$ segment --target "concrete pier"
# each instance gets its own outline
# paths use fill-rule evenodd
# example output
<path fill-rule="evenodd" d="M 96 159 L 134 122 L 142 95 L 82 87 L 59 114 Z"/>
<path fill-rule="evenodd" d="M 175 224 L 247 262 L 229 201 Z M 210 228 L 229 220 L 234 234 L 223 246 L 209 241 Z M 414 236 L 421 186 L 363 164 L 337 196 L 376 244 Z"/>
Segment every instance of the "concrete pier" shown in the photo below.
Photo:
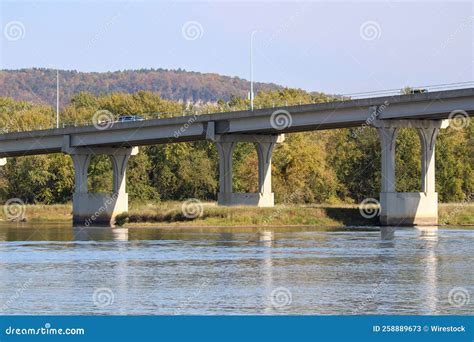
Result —
<path fill-rule="evenodd" d="M 128 211 L 128 195 L 126 192 L 126 168 L 129 157 L 138 153 L 138 148 L 71 148 L 67 144 L 67 139 L 62 152 L 71 155 L 74 164 L 75 172 L 75 191 L 73 195 L 73 224 L 84 226 L 95 226 L 100 225 L 113 226 L 116 216 L 120 214 Z M 112 193 L 92 193 L 88 191 L 88 170 L 91 159 L 93 155 L 107 155 L 111 160 L 113 172 L 113 186 Z"/>
<path fill-rule="evenodd" d="M 440 129 L 449 127 L 449 120 L 375 120 L 373 124 L 378 130 L 381 144 L 381 161 L 382 165 L 380 203 L 381 208 L 380 219 L 381 224 L 391 226 L 418 225 L 436 225 L 438 221 L 438 195 L 435 189 L 435 148 L 436 138 Z M 415 128 L 420 138 L 422 151 L 421 156 L 422 171 L 421 176 L 421 192 L 396 192 L 395 160 L 395 144 L 399 128 Z"/>
<path fill-rule="evenodd" d="M 274 195 L 271 189 L 271 163 L 272 153 L 276 143 L 280 143 L 284 141 L 284 135 L 258 135 L 217 135 L 214 137 L 219 155 L 219 176 L 220 190 L 218 194 L 218 205 L 235 206 L 243 205 L 265 207 L 274 207 Z M 232 165 L 232 158 L 235 145 L 239 142 L 250 142 L 254 144 L 257 151 L 258 161 L 258 193 L 234 193 L 232 183 L 233 172 Z"/>

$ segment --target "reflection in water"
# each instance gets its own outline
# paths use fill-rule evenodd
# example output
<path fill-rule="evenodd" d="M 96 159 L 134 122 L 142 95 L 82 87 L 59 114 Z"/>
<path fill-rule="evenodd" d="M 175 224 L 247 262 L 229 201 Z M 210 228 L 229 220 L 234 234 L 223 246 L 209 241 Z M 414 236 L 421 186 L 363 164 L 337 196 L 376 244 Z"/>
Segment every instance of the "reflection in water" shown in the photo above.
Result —
<path fill-rule="evenodd" d="M 420 239 L 421 238 L 428 241 L 437 241 L 438 239 L 438 226 L 418 226 L 414 228 L 419 232 Z"/>
<path fill-rule="evenodd" d="M 426 314 L 435 313 L 439 313 L 437 309 L 438 296 L 437 285 L 437 268 L 438 266 L 436 252 L 435 250 L 438 242 L 438 226 L 419 226 L 415 228 L 419 233 L 419 238 L 426 241 L 425 253 L 424 257 L 425 261 L 425 290 L 424 292 L 425 296 L 425 301 L 427 306 L 426 310 Z"/>
<path fill-rule="evenodd" d="M 268 313 L 273 310 L 270 295 L 274 287 L 273 282 L 273 272 L 272 251 L 272 247 L 274 236 L 274 231 L 262 231 L 258 233 L 260 242 L 263 247 L 262 268 L 262 282 L 265 290 L 264 291 L 265 313 Z"/>
<path fill-rule="evenodd" d="M 272 231 L 260 231 L 259 234 L 259 241 L 263 242 L 264 245 L 268 247 L 270 247 L 272 246 L 272 242 L 274 238 L 274 232 Z"/>
<path fill-rule="evenodd" d="M 73 236 L 72 240 L 77 241 L 103 240 L 120 241 L 129 241 L 128 228 L 117 228 L 95 227 L 79 227 L 72 227 Z"/>
<path fill-rule="evenodd" d="M 113 240 L 116 241 L 128 241 L 128 229 L 126 228 L 114 228 L 116 229 L 112 229 Z"/>
<path fill-rule="evenodd" d="M 474 296 L 473 246 L 474 232 L 467 230 L 447 230 L 432 228 L 401 228 L 361 229 L 344 228 L 300 229 L 293 228 L 260 230 L 229 228 L 225 231 L 208 229 L 146 228 L 115 229 L 99 228 L 74 228 L 58 225 L 43 226 L 2 224 L 0 230 L 0 308 L 7 304 L 5 314 L 287 314 L 473 314 L 473 302 L 457 308 L 447 302 L 447 294 L 452 287 L 463 287 Z M 273 307 L 270 295 L 278 287 L 288 288 L 292 295 L 292 303 L 278 310 Z M 113 292 L 113 301 L 108 306 L 98 306 L 93 300 L 94 291 L 104 288 Z M 21 284 L 29 284 L 20 296 L 14 297 Z"/>
<path fill-rule="evenodd" d="M 382 242 L 383 241 L 386 240 L 393 240 L 395 236 L 396 227 L 381 227 L 380 229 Z"/>

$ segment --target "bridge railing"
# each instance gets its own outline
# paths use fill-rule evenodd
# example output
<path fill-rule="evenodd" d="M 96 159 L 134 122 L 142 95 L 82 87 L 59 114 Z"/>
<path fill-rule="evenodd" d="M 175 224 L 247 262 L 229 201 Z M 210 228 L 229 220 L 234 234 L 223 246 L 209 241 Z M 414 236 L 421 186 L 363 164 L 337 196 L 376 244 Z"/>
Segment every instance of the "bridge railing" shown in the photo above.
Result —
<path fill-rule="evenodd" d="M 390 89 L 375 91 L 341 94 L 340 96 L 346 99 L 354 100 L 355 99 L 372 98 L 379 97 L 392 96 L 396 96 L 415 93 L 434 92 L 434 91 L 453 90 L 470 88 L 474 87 L 474 81 L 467 81 L 465 82 L 461 82 L 433 85 L 409 86 L 399 89 Z"/>
<path fill-rule="evenodd" d="M 348 101 L 358 99 L 392 96 L 397 96 L 407 94 L 421 93 L 437 91 L 464 89 L 474 87 L 474 81 L 462 82 L 402 88 L 403 89 L 393 89 L 365 92 L 342 94 L 338 94 L 328 95 L 328 101 L 321 101 L 315 98 L 313 102 L 295 101 L 280 103 L 273 103 L 271 108 L 287 106 L 316 104 L 318 103 L 338 101 Z M 210 103 L 203 106 L 195 106 L 184 109 L 179 112 L 167 112 L 136 114 L 146 120 L 182 116 L 189 116 L 225 112 L 227 108 L 218 107 L 216 103 Z M 91 120 L 68 120 L 60 122 L 60 128 L 75 127 L 95 126 L 99 123 L 93 119 Z M 55 128 L 53 121 L 50 127 L 35 126 L 31 127 L 13 128 L 6 126 L 0 128 L 0 134 L 37 130 L 43 130 Z M 118 119 L 121 117 L 109 112 L 111 116 L 105 123 L 109 122 L 114 124 L 122 124 L 123 122 Z M 253 108 L 258 109 L 270 108 L 268 105 L 260 106 L 258 104 Z M 234 111 L 227 107 L 229 113 Z M 240 107 L 238 110 L 242 110 Z"/>

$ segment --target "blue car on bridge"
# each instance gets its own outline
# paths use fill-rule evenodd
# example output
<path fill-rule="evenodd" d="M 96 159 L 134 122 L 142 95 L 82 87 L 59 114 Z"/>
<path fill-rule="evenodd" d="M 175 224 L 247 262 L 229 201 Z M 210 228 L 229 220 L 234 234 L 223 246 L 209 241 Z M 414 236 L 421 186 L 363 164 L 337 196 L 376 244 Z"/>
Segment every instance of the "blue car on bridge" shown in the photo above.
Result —
<path fill-rule="evenodd" d="M 131 122 L 140 121 L 144 121 L 144 118 L 138 115 L 129 115 L 127 116 L 120 116 L 116 122 L 120 123 Z"/>

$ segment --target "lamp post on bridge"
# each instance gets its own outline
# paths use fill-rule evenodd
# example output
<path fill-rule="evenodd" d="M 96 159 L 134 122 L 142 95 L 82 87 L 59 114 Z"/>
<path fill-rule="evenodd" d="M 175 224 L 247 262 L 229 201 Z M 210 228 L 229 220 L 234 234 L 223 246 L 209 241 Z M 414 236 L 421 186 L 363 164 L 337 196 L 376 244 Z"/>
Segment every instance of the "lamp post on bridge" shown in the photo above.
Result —
<path fill-rule="evenodd" d="M 56 93 L 56 128 L 59 128 L 59 71 L 57 68 L 56 77 L 56 88 L 57 86 Z"/>
<path fill-rule="evenodd" d="M 253 81 L 253 42 L 254 36 L 258 31 L 259 30 L 255 30 L 251 32 L 250 43 L 250 93 L 249 95 L 250 99 L 251 111 L 255 110 L 254 109 L 254 100 Z"/>

